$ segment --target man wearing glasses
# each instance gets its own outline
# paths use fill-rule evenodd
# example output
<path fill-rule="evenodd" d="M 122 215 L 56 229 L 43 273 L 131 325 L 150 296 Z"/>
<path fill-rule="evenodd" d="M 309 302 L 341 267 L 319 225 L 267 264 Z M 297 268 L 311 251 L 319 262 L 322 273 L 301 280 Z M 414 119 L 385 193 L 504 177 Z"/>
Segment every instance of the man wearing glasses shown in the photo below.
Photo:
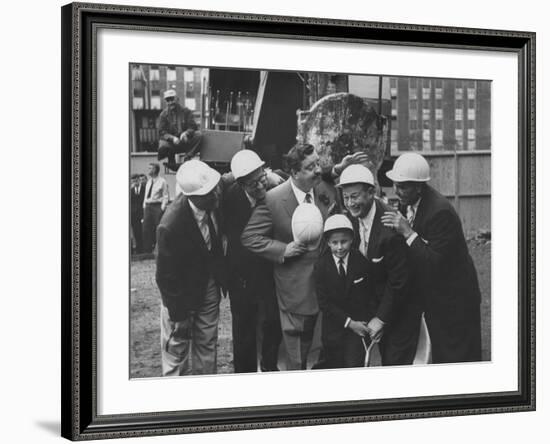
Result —
<path fill-rule="evenodd" d="M 277 185 L 283 180 L 278 176 L 264 169 L 265 164 L 255 152 L 250 150 L 242 150 L 235 154 L 231 161 L 231 172 L 235 180 L 223 193 L 222 209 L 225 216 L 225 228 L 228 242 L 227 257 L 229 270 L 228 277 L 228 288 L 231 305 L 234 364 L 235 373 L 257 372 L 257 328 L 260 321 L 261 347 L 260 367 L 262 371 L 278 371 L 277 363 L 278 351 L 281 340 L 281 331 L 278 308 L 273 281 L 273 267 L 268 261 L 256 256 L 242 246 L 240 237 L 255 207 L 264 202 L 267 189 Z"/>
<path fill-rule="evenodd" d="M 158 123 L 159 138 L 158 161 L 168 157 L 167 166 L 174 171 L 177 171 L 178 166 L 175 160 L 175 154 L 185 153 L 186 160 L 194 157 L 199 151 L 202 134 L 198 131 L 198 127 L 192 115 L 192 111 L 185 107 L 181 106 L 175 90 L 170 89 L 164 92 L 164 99 L 166 103 L 166 108 L 161 112 Z"/>

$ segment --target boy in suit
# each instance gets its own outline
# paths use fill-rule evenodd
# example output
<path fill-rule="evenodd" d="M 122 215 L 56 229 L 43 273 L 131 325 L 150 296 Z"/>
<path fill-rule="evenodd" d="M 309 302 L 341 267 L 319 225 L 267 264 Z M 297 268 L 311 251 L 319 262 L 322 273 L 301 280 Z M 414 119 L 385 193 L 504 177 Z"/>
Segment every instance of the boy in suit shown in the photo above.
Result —
<path fill-rule="evenodd" d="M 363 367 L 365 357 L 364 340 L 367 345 L 371 340 L 367 322 L 374 317 L 376 310 L 375 303 L 368 275 L 369 262 L 356 248 L 352 248 L 354 237 L 354 230 L 351 222 L 346 216 L 339 214 L 328 218 L 325 223 L 324 232 L 328 247 L 316 263 L 314 272 L 317 289 L 318 302 L 323 315 L 322 330 L 322 339 L 324 350 L 324 359 L 323 368 Z"/>

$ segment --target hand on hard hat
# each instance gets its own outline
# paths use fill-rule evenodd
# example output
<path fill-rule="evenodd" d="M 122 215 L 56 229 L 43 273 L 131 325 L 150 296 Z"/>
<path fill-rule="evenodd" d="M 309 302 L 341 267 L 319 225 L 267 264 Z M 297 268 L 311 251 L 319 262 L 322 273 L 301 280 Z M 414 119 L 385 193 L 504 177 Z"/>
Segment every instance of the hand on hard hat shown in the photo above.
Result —
<path fill-rule="evenodd" d="M 300 242 L 293 241 L 286 245 L 286 247 L 284 253 L 284 258 L 290 258 L 294 257 L 299 256 L 305 253 L 308 249 L 306 245 Z"/>
<path fill-rule="evenodd" d="M 426 182 L 430 180 L 430 170 L 429 165 L 425 158 L 419 154 L 410 152 L 402 154 L 395 162 L 392 169 L 385 173 L 387 177 L 394 182 Z"/>
<path fill-rule="evenodd" d="M 362 151 L 359 151 L 354 153 L 346 155 L 339 164 L 334 165 L 334 172 L 339 175 L 349 166 L 355 164 L 363 164 L 368 161 L 368 157 L 366 153 Z"/>

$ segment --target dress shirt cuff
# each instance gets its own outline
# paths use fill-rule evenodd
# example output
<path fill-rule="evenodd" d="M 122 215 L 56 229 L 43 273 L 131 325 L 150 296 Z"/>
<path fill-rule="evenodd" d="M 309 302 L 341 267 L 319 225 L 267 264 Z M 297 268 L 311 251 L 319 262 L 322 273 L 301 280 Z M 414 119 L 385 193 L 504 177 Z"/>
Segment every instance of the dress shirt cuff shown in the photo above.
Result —
<path fill-rule="evenodd" d="M 348 328 L 349 325 L 351 321 L 351 318 L 349 317 L 347 317 L 344 325 L 344 328 Z"/>
<path fill-rule="evenodd" d="M 413 232 L 406 240 L 407 245 L 410 246 L 418 236 L 419 235 L 415 232 Z"/>

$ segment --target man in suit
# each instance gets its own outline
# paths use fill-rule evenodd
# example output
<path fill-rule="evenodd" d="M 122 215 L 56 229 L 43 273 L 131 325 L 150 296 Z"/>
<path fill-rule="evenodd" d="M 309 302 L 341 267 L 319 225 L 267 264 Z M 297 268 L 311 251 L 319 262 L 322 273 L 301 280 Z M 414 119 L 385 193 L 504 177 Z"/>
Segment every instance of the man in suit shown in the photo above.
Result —
<path fill-rule="evenodd" d="M 143 204 L 145 195 L 146 181 L 142 181 L 142 175 L 136 174 L 132 176 L 132 186 L 130 192 L 131 225 L 136 245 L 134 251 L 137 255 L 143 252 L 142 235 Z"/>
<path fill-rule="evenodd" d="M 155 163 L 150 163 L 148 172 L 149 176 L 145 189 L 145 196 L 143 202 L 143 253 L 151 253 L 156 245 L 156 229 L 169 202 L 169 192 L 168 185 L 165 179 L 159 176 L 160 168 L 159 164 Z"/>
<path fill-rule="evenodd" d="M 338 186 L 342 191 L 343 202 L 351 217 L 356 235 L 355 245 L 369 262 L 370 268 L 370 279 L 374 281 L 374 290 L 377 309 L 375 315 L 368 323 L 367 328 L 372 339 L 380 342 L 380 351 L 383 365 L 407 365 L 413 363 L 419 335 L 421 314 L 419 304 L 408 293 L 409 269 L 406 246 L 403 237 L 383 225 L 381 219 L 388 207 L 375 198 L 375 182 L 372 174 L 364 165 L 351 165 L 342 172 Z"/>
<path fill-rule="evenodd" d="M 396 193 L 400 203 L 400 212 L 390 211 L 385 214 L 382 220 L 385 225 L 392 228 L 406 239 L 414 274 L 414 290 L 423 300 L 426 321 L 432 345 L 432 362 L 439 363 L 481 361 L 480 292 L 476 271 L 466 243 L 460 219 L 454 208 L 446 198 L 426 183 L 431 179 L 428 162 L 418 153 L 405 153 L 397 159 L 392 170 L 385 173 L 393 181 Z"/>
<path fill-rule="evenodd" d="M 319 247 L 310 251 L 306 245 L 293 240 L 291 221 L 295 209 L 302 203 L 313 203 L 319 208 L 324 220 L 335 205 L 335 189 L 321 180 L 321 169 L 319 165 L 319 157 L 312 145 L 297 144 L 288 152 L 286 159 L 290 172 L 290 178 L 284 183 L 269 191 L 266 195 L 265 204 L 257 206 L 241 236 L 242 244 L 252 252 L 274 263 L 274 277 L 284 342 L 287 354 L 287 370 L 306 369 L 307 356 L 312 344 L 314 328 L 319 310 L 313 273 L 313 267 L 319 255 Z"/>
<path fill-rule="evenodd" d="M 251 253 L 241 244 L 241 235 L 255 207 L 264 202 L 267 189 L 273 182 L 274 175 L 269 176 L 264 168 L 265 164 L 253 150 L 241 150 L 234 155 L 231 161 L 231 171 L 235 181 L 228 185 L 223 194 L 222 209 L 226 216 L 225 232 L 227 236 L 228 289 L 231 304 L 234 365 L 235 373 L 257 372 L 257 330 L 260 317 L 262 338 L 260 368 L 264 371 L 277 371 L 278 352 L 281 339 L 281 329 L 273 279 L 273 267 L 270 262 Z"/>
<path fill-rule="evenodd" d="M 158 226 L 158 248 L 156 281 L 162 296 L 161 319 L 161 351 L 163 376 L 172 376 L 192 374 L 213 374 L 217 372 L 216 351 L 219 313 L 220 289 L 226 286 L 226 266 L 224 257 L 222 235 L 222 221 L 217 210 L 221 194 L 219 173 L 198 160 L 192 160 L 185 163 L 179 168 L 176 179 L 180 185 L 182 192 L 169 207 Z"/>

